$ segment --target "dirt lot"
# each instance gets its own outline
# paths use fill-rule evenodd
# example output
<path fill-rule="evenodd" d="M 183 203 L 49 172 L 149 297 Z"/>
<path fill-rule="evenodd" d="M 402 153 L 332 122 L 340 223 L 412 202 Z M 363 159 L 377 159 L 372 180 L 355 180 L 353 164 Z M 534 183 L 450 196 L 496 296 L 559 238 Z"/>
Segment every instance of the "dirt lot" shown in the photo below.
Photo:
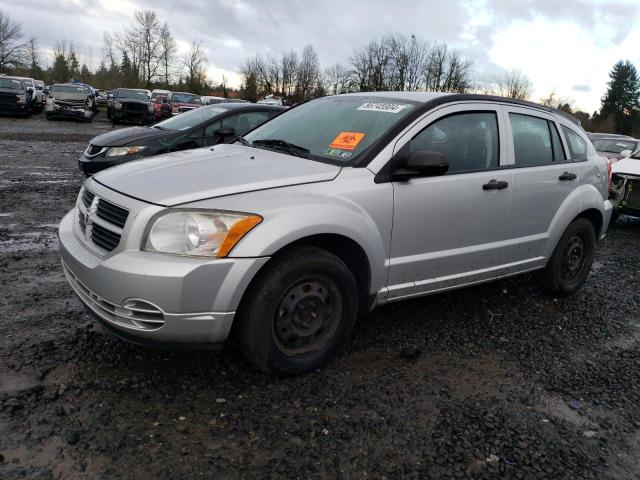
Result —
<path fill-rule="evenodd" d="M 28 120 L 0 119 L 0 458 L 0 478 L 9 479 L 374 478 L 508 478 L 627 479 L 640 477 L 640 221 L 624 217 L 600 248 L 592 275 L 583 289 L 571 299 L 551 299 L 540 292 L 533 277 L 524 277 L 380 308 L 360 324 L 344 352 L 323 370 L 294 378 L 273 378 L 260 374 L 231 346 L 218 353 L 171 353 L 131 346 L 104 333 L 84 310 L 64 280 L 57 254 L 56 223 L 73 204 L 81 183 L 76 160 L 92 136 L 113 127 L 100 116 L 91 124 L 48 122 L 39 115 Z"/>

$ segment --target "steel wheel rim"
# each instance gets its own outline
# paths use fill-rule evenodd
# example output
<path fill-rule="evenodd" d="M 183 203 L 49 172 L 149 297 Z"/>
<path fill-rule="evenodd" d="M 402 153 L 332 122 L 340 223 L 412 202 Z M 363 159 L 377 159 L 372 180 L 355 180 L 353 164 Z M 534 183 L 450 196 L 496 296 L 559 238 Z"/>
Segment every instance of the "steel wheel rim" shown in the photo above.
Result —
<path fill-rule="evenodd" d="M 342 296 L 334 282 L 326 278 L 318 276 L 312 276 L 297 282 L 281 297 L 273 319 L 273 338 L 280 351 L 288 355 L 304 355 L 317 350 L 327 343 L 334 335 L 338 326 L 342 309 Z"/>
<path fill-rule="evenodd" d="M 578 277 L 584 267 L 585 253 L 584 242 L 580 236 L 576 235 L 569 239 L 567 246 L 563 255 L 562 268 L 562 275 L 563 279 L 571 281 Z"/>

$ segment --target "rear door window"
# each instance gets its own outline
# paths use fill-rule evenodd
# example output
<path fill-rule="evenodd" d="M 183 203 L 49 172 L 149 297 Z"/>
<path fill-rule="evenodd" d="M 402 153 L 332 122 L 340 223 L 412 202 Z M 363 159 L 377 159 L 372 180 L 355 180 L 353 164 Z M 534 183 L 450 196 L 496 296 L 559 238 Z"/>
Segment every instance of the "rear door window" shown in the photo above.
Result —
<path fill-rule="evenodd" d="M 509 113 L 514 147 L 514 158 L 516 167 L 526 167 L 544 165 L 566 161 L 566 156 L 555 123 L 543 118 L 524 114 Z"/>

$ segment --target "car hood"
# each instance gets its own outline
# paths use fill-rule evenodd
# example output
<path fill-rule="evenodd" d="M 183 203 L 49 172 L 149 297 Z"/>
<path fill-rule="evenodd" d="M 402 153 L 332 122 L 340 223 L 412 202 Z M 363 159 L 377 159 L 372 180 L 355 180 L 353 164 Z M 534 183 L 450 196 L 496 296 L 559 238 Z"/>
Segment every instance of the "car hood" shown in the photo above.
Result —
<path fill-rule="evenodd" d="M 95 181 L 122 194 L 162 206 L 172 206 L 222 196 L 294 185 L 332 180 L 340 173 L 341 167 L 275 152 L 236 145 L 222 145 L 186 151 L 181 151 L 132 162 L 102 171 L 93 177 Z"/>
<path fill-rule="evenodd" d="M 640 159 L 626 158 L 617 162 L 612 164 L 612 173 L 617 174 L 625 174 L 637 176 L 640 176 Z"/>
<path fill-rule="evenodd" d="M 93 138 L 90 142 L 90 144 L 98 146 L 125 146 L 139 141 L 157 137 L 166 136 L 172 132 L 166 130 L 162 130 L 158 128 L 144 127 L 130 127 L 115 130 L 102 134 Z"/>
<path fill-rule="evenodd" d="M 82 100 L 86 99 L 89 95 L 88 93 L 80 93 L 60 92 L 53 92 L 51 96 L 56 100 Z"/>

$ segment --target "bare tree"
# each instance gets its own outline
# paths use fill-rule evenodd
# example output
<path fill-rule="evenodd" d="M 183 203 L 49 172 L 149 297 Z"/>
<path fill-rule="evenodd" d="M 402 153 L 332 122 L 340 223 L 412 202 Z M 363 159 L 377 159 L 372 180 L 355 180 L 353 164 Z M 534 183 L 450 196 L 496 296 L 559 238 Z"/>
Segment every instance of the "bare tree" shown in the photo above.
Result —
<path fill-rule="evenodd" d="M 201 47 L 201 43 L 193 40 L 189 51 L 183 56 L 183 64 L 186 76 L 186 82 L 190 90 L 199 94 L 206 84 L 206 69 L 207 59 Z"/>
<path fill-rule="evenodd" d="M 177 50 L 177 44 L 170 31 L 168 24 L 166 22 L 162 27 L 160 34 L 161 46 L 161 50 L 160 54 L 165 86 L 168 87 L 170 83 L 174 61 Z"/>
<path fill-rule="evenodd" d="M 156 12 L 151 10 L 143 10 L 139 11 L 135 11 L 135 20 L 136 24 L 131 34 L 133 36 L 132 41 L 136 43 L 140 58 L 142 80 L 147 88 L 151 87 L 152 80 L 156 77 L 161 70 L 163 57 L 162 53 L 163 41 L 163 27 L 160 23 Z"/>
<path fill-rule="evenodd" d="M 38 39 L 33 38 L 28 41 L 26 46 L 30 71 L 30 75 L 33 77 L 37 77 L 40 76 L 41 69 L 40 64 L 40 52 L 38 43 Z"/>
<path fill-rule="evenodd" d="M 515 69 L 503 73 L 502 75 L 495 76 L 492 80 L 492 85 L 493 93 L 500 96 L 516 99 L 525 100 L 531 96 L 533 88 L 533 84 L 530 80 L 524 73 L 517 69 Z"/>
<path fill-rule="evenodd" d="M 326 89 L 328 93 L 334 95 L 347 92 L 349 79 L 348 74 L 348 70 L 341 64 L 337 63 L 325 69 L 325 76 Z"/>
<path fill-rule="evenodd" d="M 318 57 L 314 49 L 311 45 L 306 45 L 303 50 L 300 62 L 297 69 L 296 78 L 295 96 L 297 101 L 306 100 L 312 97 L 314 88 L 319 84 L 320 74 L 320 67 Z"/>
<path fill-rule="evenodd" d="M 23 42 L 22 25 L 12 20 L 8 13 L 0 9 L 0 70 L 5 70 L 8 68 L 13 68 L 23 66 L 25 62 L 25 47 L 28 42 Z"/>
<path fill-rule="evenodd" d="M 280 63 L 281 65 L 282 87 L 282 94 L 286 97 L 291 97 L 294 93 L 296 81 L 296 75 L 298 68 L 298 57 L 295 51 L 292 50 L 287 53 L 283 53 Z"/>

